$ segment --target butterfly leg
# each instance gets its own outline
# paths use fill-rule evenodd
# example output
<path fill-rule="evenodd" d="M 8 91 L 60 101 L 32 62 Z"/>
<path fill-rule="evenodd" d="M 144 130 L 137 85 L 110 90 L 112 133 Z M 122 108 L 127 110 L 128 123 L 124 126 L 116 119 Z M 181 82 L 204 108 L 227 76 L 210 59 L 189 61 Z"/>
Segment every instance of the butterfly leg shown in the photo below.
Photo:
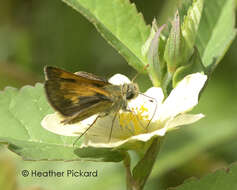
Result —
<path fill-rule="evenodd" d="M 110 142 L 112 136 L 112 132 L 115 120 L 120 109 L 120 107 L 116 112 L 112 120 L 112 123 L 109 136 L 109 141 L 107 142 Z"/>
<path fill-rule="evenodd" d="M 101 117 L 102 116 L 98 115 L 91 125 L 77 138 L 73 144 L 73 148 L 74 147 L 78 140 L 87 133 L 90 128 L 96 123 L 97 119 Z"/>

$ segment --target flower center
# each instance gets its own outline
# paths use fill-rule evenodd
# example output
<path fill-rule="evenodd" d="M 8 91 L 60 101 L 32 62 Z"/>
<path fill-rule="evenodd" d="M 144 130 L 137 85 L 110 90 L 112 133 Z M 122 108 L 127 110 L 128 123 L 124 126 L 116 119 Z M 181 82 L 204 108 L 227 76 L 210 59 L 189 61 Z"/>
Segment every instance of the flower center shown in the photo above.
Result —
<path fill-rule="evenodd" d="M 131 111 L 125 112 L 120 113 L 119 118 L 120 125 L 121 127 L 126 129 L 129 130 L 132 135 L 136 135 L 147 132 L 147 128 L 149 123 L 148 109 L 142 105 L 142 106 L 134 108 L 131 109 Z"/>

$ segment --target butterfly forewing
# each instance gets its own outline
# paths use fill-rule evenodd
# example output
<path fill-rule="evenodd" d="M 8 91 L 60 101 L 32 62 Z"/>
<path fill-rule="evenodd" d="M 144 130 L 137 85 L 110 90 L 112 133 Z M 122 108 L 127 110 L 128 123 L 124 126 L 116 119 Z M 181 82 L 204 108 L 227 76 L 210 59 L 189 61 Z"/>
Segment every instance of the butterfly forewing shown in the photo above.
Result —
<path fill-rule="evenodd" d="M 84 72 L 79 72 L 75 74 L 67 72 L 58 68 L 50 67 L 45 68 L 46 77 L 45 88 L 48 99 L 51 105 L 59 112 L 70 120 L 70 118 L 79 121 L 97 113 L 102 112 L 111 106 L 112 103 L 109 97 L 110 95 L 108 91 L 106 91 L 106 86 L 112 85 L 105 80 L 92 74 Z"/>

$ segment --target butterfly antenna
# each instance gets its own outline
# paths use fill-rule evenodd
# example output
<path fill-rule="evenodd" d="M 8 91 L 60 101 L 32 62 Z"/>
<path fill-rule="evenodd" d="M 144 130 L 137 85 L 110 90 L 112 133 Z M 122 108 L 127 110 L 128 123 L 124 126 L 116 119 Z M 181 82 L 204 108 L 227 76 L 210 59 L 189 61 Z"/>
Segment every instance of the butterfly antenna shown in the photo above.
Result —
<path fill-rule="evenodd" d="M 139 94 L 151 99 L 152 101 L 150 102 L 155 102 L 155 108 L 153 114 L 146 127 L 147 128 L 150 124 L 155 115 L 157 108 L 157 104 L 158 104 L 155 98 L 151 97 L 139 92 Z"/>

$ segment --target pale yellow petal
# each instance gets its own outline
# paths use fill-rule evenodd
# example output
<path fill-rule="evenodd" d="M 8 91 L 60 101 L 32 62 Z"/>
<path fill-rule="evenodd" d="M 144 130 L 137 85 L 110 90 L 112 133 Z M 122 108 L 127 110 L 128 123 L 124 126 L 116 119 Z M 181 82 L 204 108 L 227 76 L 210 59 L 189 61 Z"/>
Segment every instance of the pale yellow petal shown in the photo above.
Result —
<path fill-rule="evenodd" d="M 161 108 L 159 110 L 159 116 L 161 121 L 164 121 L 170 118 L 170 117 L 174 117 L 179 114 L 182 113 L 189 111 L 196 105 L 197 105 L 198 101 L 199 94 L 205 83 L 207 79 L 207 76 L 201 73 L 196 73 L 187 76 L 180 82 L 178 84 L 171 92 L 167 99 L 165 101 Z"/>
<path fill-rule="evenodd" d="M 111 84 L 118 85 L 122 85 L 126 83 L 131 83 L 131 81 L 124 75 L 120 74 L 116 74 L 114 75 L 108 80 Z"/>
<path fill-rule="evenodd" d="M 114 138 L 113 140 L 105 142 L 103 138 L 104 137 L 99 136 L 89 137 L 83 142 L 82 147 L 86 147 L 90 146 L 95 147 L 117 148 L 122 148 L 126 147 L 126 149 L 132 149 L 139 148 L 140 145 L 142 145 L 138 142 L 142 142 L 144 143 L 148 141 L 154 137 L 164 136 L 166 132 L 166 130 L 164 127 L 163 129 L 157 130 L 153 132 L 149 133 L 142 134 L 134 136 L 132 136 L 126 139 L 118 139 Z"/>
<path fill-rule="evenodd" d="M 196 122 L 204 117 L 206 117 L 202 114 L 182 114 L 175 117 L 176 118 L 171 119 L 168 121 L 167 122 L 165 127 L 166 127 L 168 131 L 173 129 L 177 127 L 178 126 L 186 125 L 191 124 L 195 122 Z"/>
<path fill-rule="evenodd" d="M 50 114 L 45 116 L 42 121 L 41 123 L 42 127 L 51 132 L 57 134 L 65 136 L 77 136 L 84 132 L 90 125 L 93 121 L 95 118 L 96 117 L 91 117 L 84 121 L 73 124 L 66 124 L 66 125 L 60 122 L 64 119 L 57 113 L 53 113 L 55 114 Z"/>

